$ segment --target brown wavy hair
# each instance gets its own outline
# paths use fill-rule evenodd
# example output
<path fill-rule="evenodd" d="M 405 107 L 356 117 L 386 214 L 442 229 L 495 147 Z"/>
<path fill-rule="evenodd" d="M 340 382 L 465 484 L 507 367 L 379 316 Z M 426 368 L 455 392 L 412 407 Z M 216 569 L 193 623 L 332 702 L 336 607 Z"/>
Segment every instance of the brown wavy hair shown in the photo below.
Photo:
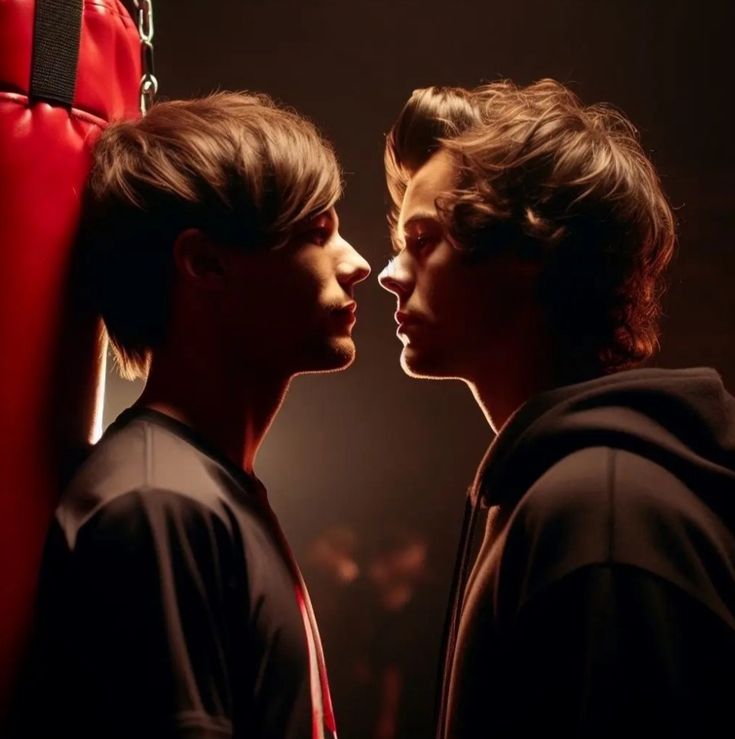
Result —
<path fill-rule="evenodd" d="M 170 290 L 174 273 L 172 245 L 177 235 L 187 228 L 199 228 L 215 240 L 246 249 L 274 249 L 283 246 L 298 225 L 335 204 L 342 192 L 341 172 L 331 145 L 321 137 L 314 125 L 294 111 L 276 105 L 269 97 L 259 94 L 221 92 L 203 98 L 156 103 L 142 120 L 115 122 L 104 131 L 92 152 L 93 163 L 85 198 L 79 248 L 90 301 L 103 318 L 121 375 L 130 379 L 147 375 L 152 349 L 163 341 L 168 323 Z"/>
<path fill-rule="evenodd" d="M 440 112 L 414 103 L 429 91 L 414 92 L 388 137 L 386 151 L 388 185 L 393 207 L 391 221 L 394 228 L 408 177 L 442 146 L 455 156 L 459 175 L 459 187 L 436 205 L 454 244 L 474 257 L 510 249 L 523 258 L 544 260 L 537 292 L 553 334 L 561 373 L 609 372 L 634 366 L 652 356 L 657 348 L 663 276 L 675 246 L 675 220 L 654 167 L 643 150 L 636 129 L 624 115 L 607 104 L 584 106 L 573 92 L 556 81 L 547 79 L 522 87 L 505 80 L 482 86 L 461 95 L 477 122 L 464 124 L 468 117 L 461 116 L 457 133 L 440 133 L 430 147 L 410 141 L 410 131 L 433 131 L 448 112 L 447 105 Z M 418 148 L 428 153 L 416 158 Z"/>
<path fill-rule="evenodd" d="M 389 212 L 389 220 L 392 236 L 395 236 L 399 212 L 410 177 L 427 162 L 430 157 L 441 148 L 444 141 L 454 138 L 471 127 L 480 123 L 480 114 L 471 91 L 456 87 L 443 87 L 436 86 L 415 90 L 402 111 L 397 121 L 387 135 L 384 160 L 388 188 L 392 206 Z"/>

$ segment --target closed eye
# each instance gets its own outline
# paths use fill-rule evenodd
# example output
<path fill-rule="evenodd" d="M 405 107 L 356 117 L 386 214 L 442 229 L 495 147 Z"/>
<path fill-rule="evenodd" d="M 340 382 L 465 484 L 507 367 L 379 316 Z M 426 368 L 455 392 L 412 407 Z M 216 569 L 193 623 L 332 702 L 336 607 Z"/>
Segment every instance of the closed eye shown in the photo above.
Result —
<path fill-rule="evenodd" d="M 307 222 L 304 227 L 300 232 L 299 239 L 300 243 L 310 243 L 322 246 L 329 241 L 336 229 L 336 219 L 331 211 L 326 211 Z"/>
<path fill-rule="evenodd" d="M 317 244 L 322 245 L 326 243 L 329 239 L 331 235 L 331 229 L 324 226 L 320 226 L 315 228 L 311 230 L 309 240 Z"/>
<path fill-rule="evenodd" d="M 404 239 L 406 247 L 409 251 L 417 255 L 421 255 L 438 244 L 444 236 L 444 229 L 441 223 L 434 217 L 430 217 L 418 215 L 410 219 L 406 224 L 404 228 Z"/>
<path fill-rule="evenodd" d="M 427 233 L 410 236 L 405 238 L 406 247 L 409 251 L 418 255 L 423 254 L 431 247 L 435 246 L 439 239 L 435 235 Z"/>

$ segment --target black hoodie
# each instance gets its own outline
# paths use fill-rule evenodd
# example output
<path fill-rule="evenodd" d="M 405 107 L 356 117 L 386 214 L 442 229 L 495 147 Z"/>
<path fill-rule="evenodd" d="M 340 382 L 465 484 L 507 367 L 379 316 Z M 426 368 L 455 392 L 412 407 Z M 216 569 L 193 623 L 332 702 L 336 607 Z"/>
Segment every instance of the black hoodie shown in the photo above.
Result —
<path fill-rule="evenodd" d="M 510 737 L 735 736 L 735 400 L 724 389 L 719 375 L 709 368 L 680 370 L 643 369 L 627 371 L 543 393 L 524 404 L 504 426 L 483 461 L 470 494 L 450 616 L 438 728 L 438 737 Z M 470 571 L 469 545 L 480 506 L 489 506 L 485 538 Z"/>

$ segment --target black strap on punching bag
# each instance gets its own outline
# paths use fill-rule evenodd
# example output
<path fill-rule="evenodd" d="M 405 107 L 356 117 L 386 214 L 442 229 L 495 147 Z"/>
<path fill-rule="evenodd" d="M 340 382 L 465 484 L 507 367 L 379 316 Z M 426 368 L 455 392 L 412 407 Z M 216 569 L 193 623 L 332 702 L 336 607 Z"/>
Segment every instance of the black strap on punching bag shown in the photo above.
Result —
<path fill-rule="evenodd" d="M 72 107 L 76 82 L 82 19 L 83 0 L 36 0 L 34 28 L 31 79 L 29 96 L 32 100 L 43 99 L 69 107 Z"/>

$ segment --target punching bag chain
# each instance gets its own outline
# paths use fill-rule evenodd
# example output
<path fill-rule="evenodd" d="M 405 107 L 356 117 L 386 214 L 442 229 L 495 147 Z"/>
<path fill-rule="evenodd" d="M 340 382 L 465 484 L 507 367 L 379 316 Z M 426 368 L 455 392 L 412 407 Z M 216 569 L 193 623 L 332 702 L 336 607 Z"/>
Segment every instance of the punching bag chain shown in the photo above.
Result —
<path fill-rule="evenodd" d="M 140 110 L 144 116 L 153 102 L 158 89 L 158 81 L 154 73 L 153 37 L 154 33 L 153 13 L 152 0 L 133 0 L 137 13 L 138 29 L 141 41 L 141 58 L 142 76 L 140 84 Z"/>

